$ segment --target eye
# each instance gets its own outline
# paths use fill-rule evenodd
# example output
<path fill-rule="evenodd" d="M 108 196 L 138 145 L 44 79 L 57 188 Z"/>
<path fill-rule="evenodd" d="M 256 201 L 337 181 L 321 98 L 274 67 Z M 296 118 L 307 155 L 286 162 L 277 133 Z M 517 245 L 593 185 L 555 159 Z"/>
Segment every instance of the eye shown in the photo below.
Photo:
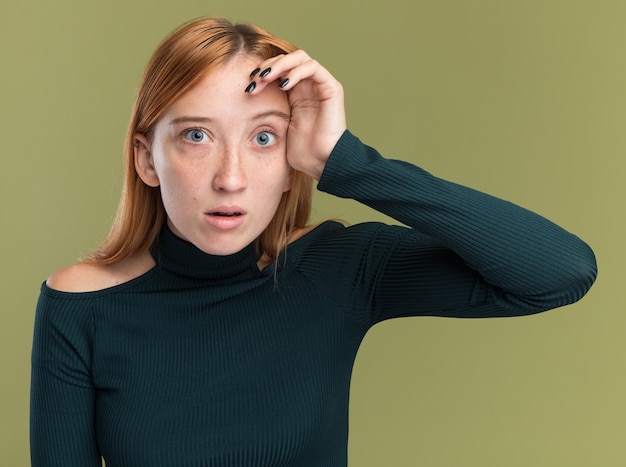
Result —
<path fill-rule="evenodd" d="M 276 139 L 275 135 L 267 131 L 263 131 L 259 133 L 253 138 L 254 142 L 262 146 L 266 146 L 270 145 L 274 143 Z"/>
<path fill-rule="evenodd" d="M 202 130 L 198 128 L 191 128 L 183 132 L 183 136 L 188 140 L 194 143 L 199 143 L 206 142 L 209 138 L 207 134 Z"/>

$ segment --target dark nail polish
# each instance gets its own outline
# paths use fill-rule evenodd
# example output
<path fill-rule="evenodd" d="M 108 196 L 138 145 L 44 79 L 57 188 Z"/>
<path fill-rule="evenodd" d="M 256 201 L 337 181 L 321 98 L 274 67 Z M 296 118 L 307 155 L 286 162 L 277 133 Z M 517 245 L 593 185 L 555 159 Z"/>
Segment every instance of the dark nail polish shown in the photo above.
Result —
<path fill-rule="evenodd" d="M 254 77 L 257 73 L 259 73 L 260 70 L 261 72 L 260 68 L 257 67 L 257 68 L 252 71 L 250 75 L 250 77 Z"/>
<path fill-rule="evenodd" d="M 269 67 L 267 68 L 261 72 L 260 77 L 263 78 L 267 76 L 271 71 L 271 68 Z"/>
<path fill-rule="evenodd" d="M 256 87 L 256 83 L 253 81 L 246 87 L 245 92 L 248 93 L 252 92 L 255 88 Z"/>
<path fill-rule="evenodd" d="M 279 86 L 280 88 L 284 88 L 289 82 L 289 78 L 285 79 L 281 82 L 280 82 Z"/>

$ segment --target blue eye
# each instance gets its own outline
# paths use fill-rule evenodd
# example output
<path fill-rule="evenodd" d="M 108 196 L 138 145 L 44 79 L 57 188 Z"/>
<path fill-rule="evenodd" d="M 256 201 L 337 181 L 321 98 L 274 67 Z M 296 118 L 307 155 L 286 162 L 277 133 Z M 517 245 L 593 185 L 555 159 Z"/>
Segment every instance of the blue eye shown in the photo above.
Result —
<path fill-rule="evenodd" d="M 195 143 L 199 143 L 204 142 L 208 139 L 208 135 L 202 130 L 197 128 L 191 128 L 193 129 L 186 130 L 184 133 L 184 137 L 190 141 Z"/>
<path fill-rule="evenodd" d="M 271 144 L 274 143 L 275 139 L 275 135 L 267 131 L 263 131 L 259 133 L 253 138 L 254 142 L 262 146 L 266 146 Z"/>

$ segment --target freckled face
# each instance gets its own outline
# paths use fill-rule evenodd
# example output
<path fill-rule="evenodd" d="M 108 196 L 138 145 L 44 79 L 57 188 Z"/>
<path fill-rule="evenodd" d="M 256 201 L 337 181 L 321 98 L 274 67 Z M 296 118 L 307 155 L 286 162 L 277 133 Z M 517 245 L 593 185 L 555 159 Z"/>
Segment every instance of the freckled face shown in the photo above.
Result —
<path fill-rule="evenodd" d="M 207 254 L 226 255 L 238 252 L 256 239 L 273 218 L 282 195 L 290 186 L 290 169 L 286 157 L 286 140 L 290 111 L 286 94 L 274 83 L 259 93 L 251 95 L 243 91 L 250 81 L 249 74 L 260 60 L 248 57 L 238 57 L 215 68 L 207 77 L 172 105 L 156 124 L 152 141 L 137 135 L 142 144 L 136 154 L 137 171 L 144 182 L 152 186 L 159 186 L 170 227 L 176 235 L 192 243 Z"/>

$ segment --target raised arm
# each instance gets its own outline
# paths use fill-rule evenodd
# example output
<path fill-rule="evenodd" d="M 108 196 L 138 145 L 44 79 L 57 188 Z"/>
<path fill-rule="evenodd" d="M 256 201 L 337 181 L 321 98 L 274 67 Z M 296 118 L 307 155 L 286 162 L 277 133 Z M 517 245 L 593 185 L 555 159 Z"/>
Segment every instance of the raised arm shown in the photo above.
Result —
<path fill-rule="evenodd" d="M 392 316 L 422 314 L 468 317 L 509 316 L 535 313 L 575 302 L 583 296 L 595 280 L 597 270 L 593 252 L 582 240 L 541 216 L 511 203 L 472 189 L 438 178 L 411 164 L 401 161 L 385 159 L 374 149 L 363 144 L 347 131 L 335 148 L 317 188 L 340 197 L 352 198 L 396 219 L 412 229 L 396 232 L 383 231 L 380 241 L 387 246 L 387 254 L 376 263 L 378 269 L 367 274 L 375 279 L 376 296 L 374 300 L 382 319 Z"/>
<path fill-rule="evenodd" d="M 548 220 L 516 205 L 463 186 L 440 179 L 407 162 L 385 159 L 376 150 L 363 144 L 346 129 L 342 87 L 326 69 L 301 50 L 291 54 L 275 57 L 260 64 L 253 92 L 260 92 L 269 81 L 278 80 L 288 94 L 292 112 L 288 136 L 288 159 L 291 165 L 320 181 L 318 188 L 337 196 L 354 199 L 392 217 L 412 229 L 388 249 L 386 257 L 380 259 L 380 270 L 370 272 L 376 283 L 366 285 L 377 289 L 373 299 L 382 314 L 386 306 L 395 316 L 409 314 L 431 314 L 451 316 L 506 316 L 534 313 L 574 302 L 584 295 L 597 276 L 594 254 L 584 242 Z M 416 307 L 416 301 L 426 295 L 430 297 L 423 308 Z"/>

